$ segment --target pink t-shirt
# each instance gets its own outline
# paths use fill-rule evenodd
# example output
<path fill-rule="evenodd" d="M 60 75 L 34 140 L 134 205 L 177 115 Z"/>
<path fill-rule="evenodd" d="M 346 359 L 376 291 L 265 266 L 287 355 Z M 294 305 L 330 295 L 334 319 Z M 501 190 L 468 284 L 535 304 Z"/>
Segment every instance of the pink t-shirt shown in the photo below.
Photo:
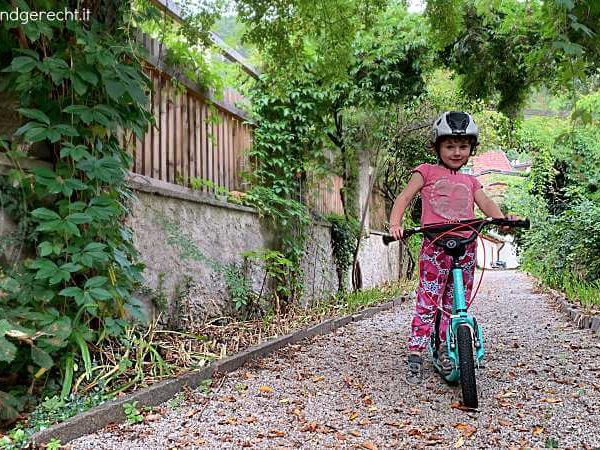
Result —
<path fill-rule="evenodd" d="M 474 218 L 474 193 L 483 187 L 474 176 L 451 170 L 441 165 L 421 164 L 412 171 L 420 173 L 424 180 L 424 184 L 421 190 L 422 208 L 421 225 L 436 223 L 450 222 L 456 220 Z"/>

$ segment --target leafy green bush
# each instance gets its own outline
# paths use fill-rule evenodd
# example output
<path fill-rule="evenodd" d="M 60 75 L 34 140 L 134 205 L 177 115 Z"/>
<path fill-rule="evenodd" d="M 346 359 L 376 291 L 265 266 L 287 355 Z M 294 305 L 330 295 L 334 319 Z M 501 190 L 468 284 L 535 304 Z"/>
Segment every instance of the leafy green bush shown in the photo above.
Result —
<path fill-rule="evenodd" d="M 537 217 L 538 222 L 534 221 L 534 227 L 532 231 L 523 235 L 523 262 L 525 267 L 540 275 L 548 284 L 562 288 L 563 280 L 574 279 L 585 282 L 592 283 L 600 278 L 600 206 L 589 201 L 584 201 L 556 216 Z"/>
<path fill-rule="evenodd" d="M 600 174 L 600 133 L 592 126 L 573 126 L 567 130 L 566 121 L 555 118 L 526 122 L 519 132 L 522 146 L 530 151 L 533 156 L 532 172 L 526 185 L 510 191 L 506 201 L 508 210 L 531 218 L 532 230 L 519 233 L 522 262 L 525 269 L 539 276 L 544 283 L 563 290 L 571 297 L 585 304 L 600 304 L 597 280 L 600 276 L 600 196 L 598 189 Z"/>
<path fill-rule="evenodd" d="M 13 219 L 22 226 L 24 240 L 29 245 L 23 259 L 3 267 L 0 284 L 0 376 L 16 375 L 14 382 L 32 386 L 45 383 L 49 375 L 62 378 L 62 399 L 69 395 L 77 367 L 91 377 L 93 362 L 87 345 L 105 336 L 119 335 L 129 319 L 141 317 L 139 305 L 131 293 L 140 285 L 142 265 L 138 263 L 131 232 L 124 223 L 131 194 L 124 183 L 132 158 L 123 146 L 122 132 L 131 130 L 142 137 L 151 117 L 147 109 L 147 80 L 132 48 L 123 44 L 131 40 L 126 33 L 130 13 L 122 2 L 109 2 L 103 6 L 110 14 L 100 13 L 87 27 L 75 21 L 35 22 L 19 25 L 15 33 L 0 33 L 1 48 L 10 50 L 0 64 L 3 72 L 0 89 L 9 90 L 18 98 L 23 125 L 3 142 L 16 167 L 2 182 L 15 188 L 12 196 L 2 198 L 12 206 Z M 46 148 L 49 165 L 26 171 L 19 169 L 19 159 L 25 155 L 16 148 Z M 44 9 L 44 2 L 35 2 L 31 9 Z M 6 29 L 12 25 L 6 21 L 0 25 Z"/>

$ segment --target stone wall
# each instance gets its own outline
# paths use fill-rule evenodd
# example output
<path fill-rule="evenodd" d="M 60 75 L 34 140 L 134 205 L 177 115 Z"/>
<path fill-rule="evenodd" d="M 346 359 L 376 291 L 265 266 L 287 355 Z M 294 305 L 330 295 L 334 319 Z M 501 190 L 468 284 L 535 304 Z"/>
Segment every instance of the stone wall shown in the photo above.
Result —
<path fill-rule="evenodd" d="M 255 292 L 268 292 L 268 286 L 264 286 L 264 270 L 257 264 L 244 264 L 243 253 L 270 247 L 273 239 L 268 230 L 268 226 L 254 209 L 220 201 L 197 191 L 130 173 L 129 182 L 136 195 L 127 223 L 134 231 L 134 242 L 146 267 L 144 272 L 145 288 L 138 296 L 147 307 L 148 313 L 155 313 L 153 303 L 159 291 L 167 301 L 166 317 L 199 321 L 217 317 L 232 311 L 233 306 L 228 294 L 225 282 L 225 269 L 232 263 L 242 267 Z M 326 222 L 318 222 L 309 227 L 305 254 L 302 264 L 304 275 L 304 289 L 303 305 L 337 292 L 338 282 L 330 240 L 330 228 Z M 373 287 L 387 281 L 398 278 L 398 243 L 385 248 L 379 234 L 373 233 L 362 241 L 359 257 L 363 288 Z M 16 227 L 4 211 L 0 209 L 0 238 L 6 239 Z M 3 246 L 0 256 L 5 262 L 13 247 Z M 0 174 L 5 172 L 11 163 L 0 158 Z M 349 272 L 346 279 L 348 287 L 352 285 Z M 10 255 L 10 261 L 14 262 L 20 258 Z M 27 250 L 19 247 L 22 257 Z"/>
<path fill-rule="evenodd" d="M 395 242 L 391 243 L 387 246 L 383 245 L 382 238 L 382 233 L 371 231 L 368 237 L 363 239 L 359 252 L 359 260 L 362 278 L 362 282 L 363 288 L 376 286 L 398 278 L 400 267 L 399 253 L 400 249 L 400 242 Z"/>
<path fill-rule="evenodd" d="M 226 313 L 231 307 L 222 268 L 231 263 L 243 264 L 242 253 L 269 247 L 272 240 L 267 226 L 254 209 L 218 201 L 199 192 L 137 175 L 132 175 L 129 182 L 136 192 L 137 200 L 133 206 L 129 222 L 134 231 L 135 242 L 146 265 L 145 278 L 149 287 L 155 289 L 162 278 L 164 291 L 168 298 L 176 298 L 182 288 L 192 286 L 190 294 L 183 305 L 171 305 L 171 312 L 177 314 L 177 309 L 192 311 L 193 320 L 203 320 Z M 302 303 L 306 305 L 312 301 L 336 292 L 338 283 L 331 247 L 329 226 L 325 223 L 315 223 L 309 228 L 305 255 L 302 265 L 305 276 L 305 293 Z M 359 255 L 364 289 L 398 278 L 398 243 L 387 247 L 383 246 L 380 234 L 373 233 L 363 240 Z M 246 268 L 254 290 L 258 292 L 263 289 L 264 271 L 255 265 Z"/>

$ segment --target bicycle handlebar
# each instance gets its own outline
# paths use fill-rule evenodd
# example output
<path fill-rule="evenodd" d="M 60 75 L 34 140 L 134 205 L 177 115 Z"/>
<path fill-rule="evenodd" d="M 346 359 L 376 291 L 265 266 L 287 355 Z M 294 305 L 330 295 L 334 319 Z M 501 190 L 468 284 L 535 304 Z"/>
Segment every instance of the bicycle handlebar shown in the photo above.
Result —
<path fill-rule="evenodd" d="M 470 219 L 460 220 L 450 223 L 436 223 L 404 230 L 403 238 L 407 238 L 416 233 L 426 233 L 430 234 L 441 233 L 449 231 L 467 231 L 472 230 L 478 234 L 486 225 L 497 225 L 528 229 L 530 228 L 530 221 L 528 218 L 521 220 L 514 220 L 498 218 L 486 218 L 484 219 Z M 385 245 L 397 240 L 392 235 L 385 235 L 382 237 Z M 468 241 L 473 240 L 469 237 Z"/>

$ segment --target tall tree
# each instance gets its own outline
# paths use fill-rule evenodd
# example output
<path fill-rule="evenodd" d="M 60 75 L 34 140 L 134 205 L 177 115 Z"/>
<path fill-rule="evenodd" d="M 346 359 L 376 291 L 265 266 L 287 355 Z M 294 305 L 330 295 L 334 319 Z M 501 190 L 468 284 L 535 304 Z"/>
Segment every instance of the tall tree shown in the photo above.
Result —
<path fill-rule="evenodd" d="M 592 0 L 559 0 L 543 2 L 539 0 L 524 2 L 516 0 L 490 1 L 468 0 L 429 0 L 427 6 L 427 15 L 431 23 L 433 41 L 438 44 L 442 60 L 461 76 L 462 88 L 467 95 L 492 101 L 499 110 L 515 117 L 526 100 L 531 88 L 537 85 L 546 84 L 557 89 L 564 89 L 566 84 L 585 79 L 598 68 L 600 61 L 600 36 L 598 28 L 600 21 L 600 3 Z"/>

